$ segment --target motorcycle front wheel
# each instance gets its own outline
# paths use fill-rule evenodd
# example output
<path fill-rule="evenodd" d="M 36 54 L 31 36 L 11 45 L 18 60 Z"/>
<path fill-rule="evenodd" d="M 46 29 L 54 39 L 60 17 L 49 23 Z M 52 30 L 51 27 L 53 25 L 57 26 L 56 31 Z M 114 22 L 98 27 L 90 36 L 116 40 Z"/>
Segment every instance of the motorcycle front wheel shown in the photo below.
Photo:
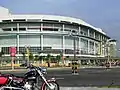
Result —
<path fill-rule="evenodd" d="M 51 84 L 55 86 L 55 88 L 54 89 L 50 89 L 46 83 L 43 83 L 42 88 L 41 90 L 61 90 L 59 88 L 59 84 L 55 81 L 49 81 L 48 84 L 51 85 Z"/>

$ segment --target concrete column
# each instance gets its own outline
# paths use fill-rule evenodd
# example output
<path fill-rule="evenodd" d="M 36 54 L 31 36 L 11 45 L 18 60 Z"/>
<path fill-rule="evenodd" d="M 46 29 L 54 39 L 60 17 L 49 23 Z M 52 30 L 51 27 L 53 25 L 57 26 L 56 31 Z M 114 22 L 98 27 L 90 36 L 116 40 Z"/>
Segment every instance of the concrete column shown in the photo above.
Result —
<path fill-rule="evenodd" d="M 95 31 L 94 33 L 94 39 L 95 37 Z"/>
<path fill-rule="evenodd" d="M 19 35 L 18 33 L 17 36 L 17 53 L 19 56 L 19 52 L 20 42 L 19 38 L 20 39 Z M 17 23 L 17 32 L 19 33 L 19 23 Z"/>
<path fill-rule="evenodd" d="M 41 50 L 43 50 L 43 35 L 41 35 Z M 43 30 L 43 23 L 41 23 L 41 33 Z"/>
<path fill-rule="evenodd" d="M 102 36 L 100 36 L 101 42 L 101 47 L 100 45 L 101 49 L 100 51 L 102 52 L 100 52 L 102 56 L 103 54 L 103 47 Z"/>
<path fill-rule="evenodd" d="M 62 36 L 62 62 L 64 66 L 64 60 L 65 48 L 65 36 Z M 63 30 L 64 32 L 64 23 L 62 28 Z"/>
<path fill-rule="evenodd" d="M 94 56 L 96 52 L 95 47 L 95 41 L 94 44 Z"/>
<path fill-rule="evenodd" d="M 81 58 L 78 62 L 81 66 Z"/>
<path fill-rule="evenodd" d="M 78 47 L 80 55 L 81 55 L 81 45 L 80 47 L 81 43 L 81 38 L 79 36 L 78 40 L 79 39 Z"/>
<path fill-rule="evenodd" d="M 79 35 L 81 31 L 81 27 L 79 25 Z"/>
<path fill-rule="evenodd" d="M 90 42 L 88 38 L 88 55 L 90 51 Z"/>
<path fill-rule="evenodd" d="M 89 64 L 91 64 L 90 58 L 88 61 Z"/>
<path fill-rule="evenodd" d="M 90 32 L 88 28 L 88 36 L 90 36 Z"/>
<path fill-rule="evenodd" d="M 79 42 L 78 45 L 79 52 L 81 55 L 81 39 L 82 38 L 78 37 Z M 80 36 L 81 27 L 79 25 L 79 34 Z"/>
<path fill-rule="evenodd" d="M 64 44 L 65 46 L 65 36 L 63 36 L 62 41 L 62 47 L 63 51 L 65 48 Z M 63 25 L 63 32 L 64 30 L 64 23 Z"/>

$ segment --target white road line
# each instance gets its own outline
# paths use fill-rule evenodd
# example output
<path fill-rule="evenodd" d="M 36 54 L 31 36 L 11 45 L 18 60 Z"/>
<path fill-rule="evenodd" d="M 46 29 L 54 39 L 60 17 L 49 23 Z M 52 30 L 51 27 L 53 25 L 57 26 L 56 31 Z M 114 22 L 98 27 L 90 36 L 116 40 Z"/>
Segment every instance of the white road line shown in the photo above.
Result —
<path fill-rule="evenodd" d="M 74 74 L 70 73 L 72 74 L 68 74 L 56 75 L 52 75 L 55 76 L 72 76 L 76 75 L 76 76 L 80 74 Z"/>
<path fill-rule="evenodd" d="M 103 88 L 91 87 L 60 87 L 60 90 L 120 90 L 119 88 Z"/>
<path fill-rule="evenodd" d="M 65 78 L 57 78 L 55 79 L 63 80 Z"/>

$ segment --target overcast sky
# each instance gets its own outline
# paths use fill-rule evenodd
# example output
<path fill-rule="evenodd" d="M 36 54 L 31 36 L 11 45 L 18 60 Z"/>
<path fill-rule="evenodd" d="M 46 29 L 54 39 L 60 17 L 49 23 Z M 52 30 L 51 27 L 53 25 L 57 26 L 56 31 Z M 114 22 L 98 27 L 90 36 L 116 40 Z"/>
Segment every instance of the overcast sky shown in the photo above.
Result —
<path fill-rule="evenodd" d="M 120 8 L 120 0 L 0 0 L 0 5 L 6 7 L 4 8 L 8 8 L 11 12 L 11 13 L 18 14 L 26 14 L 24 13 L 31 14 L 48 14 L 59 15 L 70 16 L 79 18 L 96 27 L 103 29 L 107 34 L 108 35 L 113 38 L 119 41 L 117 42 L 120 43 Z M 118 48 L 120 48 L 119 46 L 120 44 L 118 44 Z"/>

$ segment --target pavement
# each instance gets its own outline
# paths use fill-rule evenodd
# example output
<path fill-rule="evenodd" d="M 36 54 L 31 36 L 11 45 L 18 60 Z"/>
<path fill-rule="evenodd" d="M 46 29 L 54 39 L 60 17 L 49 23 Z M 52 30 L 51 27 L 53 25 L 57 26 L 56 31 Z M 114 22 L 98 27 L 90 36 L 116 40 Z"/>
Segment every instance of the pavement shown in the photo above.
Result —
<path fill-rule="evenodd" d="M 104 68 L 80 68 L 79 70 L 79 74 L 77 75 L 72 74 L 71 69 L 69 68 L 64 69 L 56 68 L 58 69 L 49 68 L 49 70 L 47 72 L 47 78 L 51 78 L 54 77 L 58 80 L 57 81 L 61 87 L 97 87 L 108 86 L 112 84 L 112 86 L 120 85 L 120 68 L 112 68 L 107 70 Z M 16 72 L 10 71 L 2 71 L 2 73 L 9 73 L 14 74 L 19 76 L 23 76 L 25 72 L 26 71 L 14 71 Z M 64 90 L 66 90 L 65 88 Z"/>
<path fill-rule="evenodd" d="M 70 67 L 54 67 L 48 68 L 44 67 L 48 70 L 67 70 L 72 68 Z M 84 69 L 87 68 L 85 69 L 90 68 L 107 68 L 104 66 L 81 66 L 77 69 Z M 8 69 L 4 70 L 6 69 L 0 70 L 0 72 L 3 71 L 14 71 L 12 72 L 19 71 L 26 71 L 28 69 L 22 68 L 20 69 L 13 69 L 15 70 Z M 111 66 L 111 68 L 120 68 L 120 66 Z"/>
<path fill-rule="evenodd" d="M 81 67 L 80 66 L 78 75 L 75 75 L 71 73 L 71 67 L 66 67 L 50 68 L 46 68 L 48 69 L 47 73 L 47 78 L 51 78 L 54 77 L 56 78 L 58 83 L 60 86 L 60 90 L 120 90 L 120 88 L 97 88 L 100 87 L 106 87 L 110 86 L 108 87 L 120 86 L 120 67 L 116 67 L 112 66 L 110 69 L 106 70 L 105 67 L 86 66 L 87 67 Z M 3 70 L 0 72 L 5 73 L 14 74 L 19 76 L 23 76 L 26 71 L 26 69 L 21 69 L 17 70 L 13 70 L 15 71 L 9 70 Z"/>
<path fill-rule="evenodd" d="M 60 70 L 65 69 L 63 70 L 71 69 L 71 67 L 53 67 L 49 68 L 45 68 L 48 70 Z M 24 71 L 28 70 L 24 68 L 22 69 L 17 69 L 11 70 L 13 69 L 9 69 L 3 70 L 5 69 L 1 70 L 0 69 L 1 72 L 6 71 L 6 72 L 13 71 L 13 72 L 16 71 Z"/>
<path fill-rule="evenodd" d="M 120 88 L 103 88 L 91 87 L 60 87 L 60 90 L 120 90 Z"/>

